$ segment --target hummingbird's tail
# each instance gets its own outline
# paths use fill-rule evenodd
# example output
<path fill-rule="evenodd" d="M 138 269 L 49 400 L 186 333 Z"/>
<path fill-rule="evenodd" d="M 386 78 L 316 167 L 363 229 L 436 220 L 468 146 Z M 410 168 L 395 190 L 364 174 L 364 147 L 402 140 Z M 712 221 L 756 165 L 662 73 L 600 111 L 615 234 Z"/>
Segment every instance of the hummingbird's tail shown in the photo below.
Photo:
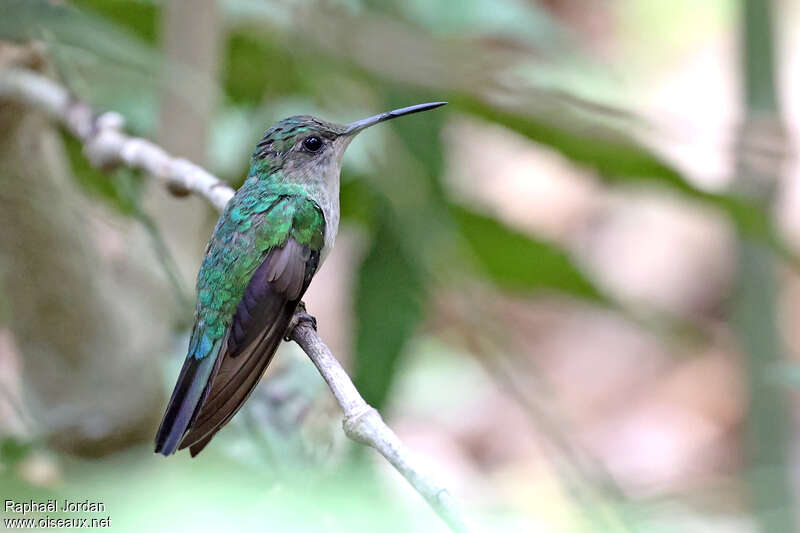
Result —
<path fill-rule="evenodd" d="M 193 353 L 189 354 L 184 363 L 174 390 L 156 436 L 156 443 L 155 452 L 167 456 L 175 453 L 184 435 L 188 429 L 202 400 L 204 392 L 208 383 L 215 365 L 216 356 L 220 348 L 226 342 L 224 338 L 218 340 L 208 349 L 210 343 L 198 342 Z M 203 355 L 197 352 L 202 350 L 204 343 L 207 352 Z M 202 355 L 198 359 L 195 355 Z"/>
<path fill-rule="evenodd" d="M 217 432 L 230 421 L 246 400 L 259 382 L 283 338 L 297 305 L 296 301 L 289 302 L 277 300 L 273 302 L 277 315 L 264 330 L 258 339 L 240 352 L 232 354 L 229 350 L 219 354 L 219 368 L 214 372 L 214 376 L 223 376 L 225 379 L 218 380 L 212 376 L 208 392 L 204 394 L 195 414 L 190 420 L 189 429 L 177 449 L 189 448 L 193 457 L 200 453 Z M 266 314 L 272 318 L 272 314 Z"/>

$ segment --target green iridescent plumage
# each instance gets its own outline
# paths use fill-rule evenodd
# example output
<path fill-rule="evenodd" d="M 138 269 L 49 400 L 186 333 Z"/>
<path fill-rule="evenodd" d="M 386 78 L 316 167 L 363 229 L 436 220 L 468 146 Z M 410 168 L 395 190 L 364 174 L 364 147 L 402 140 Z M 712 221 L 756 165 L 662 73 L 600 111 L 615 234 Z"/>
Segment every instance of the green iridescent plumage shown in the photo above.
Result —
<path fill-rule="evenodd" d="M 223 336 L 252 275 L 267 252 L 276 247 L 282 247 L 290 236 L 299 243 L 319 252 L 322 248 L 325 221 L 320 208 L 306 196 L 303 188 L 294 184 L 273 183 L 265 185 L 255 176 L 249 178 L 228 205 L 216 227 L 198 276 L 197 287 L 196 326 L 191 346 L 202 339 L 201 335 L 206 335 L 211 342 Z M 190 348 L 190 353 L 196 358 L 202 358 L 209 354 Z"/>

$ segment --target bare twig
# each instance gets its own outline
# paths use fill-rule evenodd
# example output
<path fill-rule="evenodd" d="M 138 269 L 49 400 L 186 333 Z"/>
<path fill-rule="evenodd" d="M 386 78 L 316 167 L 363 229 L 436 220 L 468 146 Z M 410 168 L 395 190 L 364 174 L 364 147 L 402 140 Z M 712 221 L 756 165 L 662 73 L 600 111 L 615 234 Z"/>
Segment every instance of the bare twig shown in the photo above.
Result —
<path fill-rule="evenodd" d="M 437 513 L 448 525 L 453 532 L 464 532 L 468 530 L 450 493 L 430 476 L 424 473 L 400 439 L 383 421 L 379 413 L 364 400 L 341 365 L 321 339 L 310 321 L 300 319 L 292 329 L 289 335 L 311 358 L 336 398 L 344 413 L 343 427 L 345 433 L 350 439 L 375 449 L 400 472 L 419 494 L 423 496 Z"/>
<path fill-rule="evenodd" d="M 14 99 L 40 109 L 63 124 L 68 130 L 83 142 L 85 156 L 93 166 L 105 170 L 109 170 L 121 165 L 142 170 L 178 190 L 187 190 L 201 195 L 208 199 L 217 210 L 222 211 L 235 192 L 227 184 L 200 167 L 184 159 L 173 157 L 153 142 L 123 133 L 124 119 L 116 112 L 96 114 L 87 103 L 73 97 L 65 88 L 41 75 L 22 69 L 6 69 L 0 75 L 0 95 Z"/>
<path fill-rule="evenodd" d="M 62 86 L 38 74 L 22 69 L 2 69 L 0 73 L 0 97 L 15 99 L 43 111 L 58 121 L 83 142 L 85 155 L 93 166 L 107 170 L 122 165 L 143 170 L 177 189 L 185 189 L 207 198 L 217 210 L 222 211 L 234 194 L 233 189 L 203 169 L 184 159 L 173 157 L 157 145 L 145 139 L 132 137 L 122 132 L 123 120 L 119 114 L 110 111 L 97 116 L 86 102 L 76 99 Z M 343 428 L 348 438 L 376 449 L 412 486 L 423 497 L 454 532 L 461 533 L 468 529 L 450 493 L 430 476 L 426 474 L 394 432 L 384 423 L 379 413 L 365 402 L 345 371 L 318 335 L 313 325 L 304 319 L 308 315 L 298 315 L 296 323 L 289 335 L 309 356 L 330 388 L 344 413 Z"/>

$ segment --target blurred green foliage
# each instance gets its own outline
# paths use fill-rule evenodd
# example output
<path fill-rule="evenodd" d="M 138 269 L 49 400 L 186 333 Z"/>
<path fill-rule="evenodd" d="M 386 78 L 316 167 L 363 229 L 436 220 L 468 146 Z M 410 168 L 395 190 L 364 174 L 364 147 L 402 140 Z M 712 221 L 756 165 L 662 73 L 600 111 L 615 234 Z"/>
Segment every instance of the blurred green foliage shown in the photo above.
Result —
<path fill-rule="evenodd" d="M 525 83 L 510 91 L 478 76 L 471 86 L 464 77 L 481 63 L 438 65 L 453 80 L 397 79 L 404 67 L 411 73 L 423 59 L 405 56 L 404 63 L 382 65 L 332 46 L 339 27 L 349 27 L 349 34 L 369 39 L 381 30 L 400 39 L 415 35 L 425 45 L 448 50 L 451 32 L 457 32 L 463 48 L 482 58 L 497 52 L 479 39 L 486 33 L 535 49 L 540 55 L 504 53 L 494 76 L 523 68 L 550 72 L 556 59 L 571 64 L 581 56 L 567 32 L 535 5 L 505 1 L 499 6 L 476 0 L 469 13 L 492 13 L 483 25 L 477 18 L 453 18 L 443 4 L 350 2 L 339 7 L 311 2 L 276 4 L 231 0 L 220 4 L 227 24 L 222 54 L 219 123 L 229 128 L 220 139 L 238 139 L 225 153 L 241 150 L 240 164 L 230 160 L 211 165 L 232 173 L 223 177 L 239 183 L 252 144 L 261 130 L 280 117 L 281 102 L 301 97 L 322 106 L 351 105 L 365 97 L 373 110 L 398 107 L 417 101 L 448 98 L 450 105 L 419 120 L 396 121 L 387 125 L 393 134 L 383 137 L 384 155 L 356 169 L 346 160 L 342 198 L 343 219 L 366 226 L 373 244 L 357 274 L 355 374 L 369 399 L 381 404 L 391 383 L 394 364 L 422 317 L 421 305 L 439 280 L 476 273 L 503 290 L 518 292 L 549 290 L 600 303 L 608 301 L 566 253 L 554 245 L 531 238 L 456 203 L 444 188 L 441 130 L 447 118 L 456 112 L 500 125 L 556 150 L 607 180 L 662 186 L 726 211 L 739 226 L 770 241 L 774 236 L 764 212 L 735 197 L 706 193 L 687 183 L 680 174 L 617 126 L 635 121 L 623 111 L 544 86 Z M 62 76 L 71 88 L 97 105 L 116 109 L 133 118 L 133 130 L 152 134 L 160 64 L 157 51 L 159 6 L 157 2 L 80 0 L 63 6 L 39 1 L 6 3 L 7 20 L 23 18 L 25 31 L 18 26 L 0 22 L 0 36 L 7 38 L 46 37 Z M 75 173 L 83 186 L 116 205 L 121 212 L 134 214 L 130 200 L 102 174 L 82 162 L 76 142 L 65 143 Z M 550 38 L 526 39 L 516 23 L 529 18 Z M 332 84 L 350 91 L 337 98 L 328 94 Z M 333 111 L 334 117 L 357 117 L 363 105 L 355 112 Z M 504 105 L 489 103 L 496 91 L 504 93 Z M 124 78 L 109 76 L 109 68 L 129 73 Z M 397 278 L 397 287 L 387 287 L 380 281 Z M 247 117 L 258 117 L 258 124 L 247 124 Z M 356 22 L 367 19 L 372 28 Z"/>
<path fill-rule="evenodd" d="M 0 440 L 0 464 L 4 469 L 13 467 L 29 454 L 33 447 L 32 443 L 23 440 L 13 436 L 9 436 Z"/>
<path fill-rule="evenodd" d="M 62 139 L 73 175 L 86 192 L 101 199 L 107 204 L 126 215 L 134 215 L 138 210 L 138 200 L 142 183 L 142 177 L 127 170 L 116 171 L 111 175 L 96 169 L 89 164 L 83 153 L 83 148 L 81 142 L 62 131 Z"/>
<path fill-rule="evenodd" d="M 12 494 L 17 501 L 45 501 L 51 498 L 102 502 L 106 507 L 104 513 L 56 513 L 53 517 L 110 517 L 113 531 L 288 531 L 300 533 L 318 531 L 357 533 L 375 531 L 375 524 L 382 524 L 381 531 L 400 533 L 417 530 L 435 531 L 438 526 L 435 515 L 422 518 L 409 515 L 398 501 L 379 489 L 365 470 L 348 469 L 345 475 L 331 475 L 328 479 L 296 477 L 283 480 L 278 488 L 269 470 L 228 458 L 212 452 L 195 460 L 184 457 L 175 457 L 168 460 L 154 455 L 147 449 L 137 447 L 101 461 L 87 461 L 64 458 L 62 475 L 70 480 L 70 484 L 60 484 L 47 488 L 38 487 L 22 480 L 0 476 L 0 488 L 5 496 Z M 44 469 L 50 459 L 44 454 L 29 459 Z M 313 502 L 314 512 L 308 513 L 309 502 Z M 2 512 L 3 518 L 20 516 Z M 37 518 L 46 514 L 33 514 Z"/>
<path fill-rule="evenodd" d="M 485 276 L 500 287 L 519 294 L 539 289 L 548 289 L 561 291 L 599 302 L 607 301 L 602 294 L 582 272 L 573 265 L 566 253 L 554 245 L 528 237 L 510 229 L 491 217 L 478 214 L 459 206 L 452 206 L 451 212 Z"/>
<path fill-rule="evenodd" d="M 527 235 L 454 200 L 442 180 L 444 170 L 442 128 L 456 114 L 501 126 L 555 151 L 612 184 L 658 187 L 725 213 L 738 228 L 788 257 L 765 208 L 735 195 L 710 193 L 693 186 L 674 168 L 634 139 L 635 118 L 603 101 L 594 101 L 539 80 L 561 79 L 555 63 L 571 70 L 588 61 L 577 49 L 569 32 L 534 2 L 470 0 L 454 10 L 449 2 L 373 2 L 353 0 L 340 2 L 227 0 L 219 4 L 226 24 L 219 78 L 219 109 L 214 125 L 221 141 L 235 145 L 212 151 L 212 167 L 233 184 L 241 180 L 253 142 L 287 108 L 325 113 L 328 118 L 346 118 L 429 100 L 449 100 L 451 105 L 419 119 L 390 122 L 359 161 L 355 153 L 346 160 L 341 194 L 343 220 L 363 227 L 370 243 L 356 278 L 354 370 L 355 382 L 369 403 L 383 407 L 408 344 L 423 321 L 431 293 L 446 280 L 476 277 L 502 291 L 528 295 L 547 290 L 602 305 L 614 305 L 562 248 Z M 7 0 L 0 8 L 0 39 L 43 39 L 59 76 L 71 89 L 100 109 L 113 109 L 125 114 L 132 132 L 153 135 L 162 59 L 158 51 L 160 2 L 125 0 L 75 0 L 66 4 L 41 0 Z M 138 206 L 139 177 L 117 176 L 111 180 L 85 163 L 78 142 L 65 136 L 65 147 L 76 179 L 88 191 L 127 215 L 141 216 Z M 264 505 L 263 479 L 259 476 L 251 493 L 242 488 L 242 505 Z M 0 446 L 4 462 L 24 457 L 26 445 L 6 440 Z M 321 506 L 342 504 L 334 490 L 320 495 Z M 187 465 L 178 461 L 179 466 L 155 466 L 166 478 Z M 215 472 L 235 485 L 248 475 Z M 145 494 L 152 488 L 135 475 L 131 482 Z M 183 495 L 178 504 L 189 512 L 195 502 Z M 418 53 L 404 55 L 401 50 L 413 44 Z M 278 512 L 279 503 L 270 503 L 269 513 Z M 347 531 L 372 530 L 361 524 Z M 212 474 L 198 482 L 212 485 Z M 292 498 L 277 498 L 284 505 Z"/>
<path fill-rule="evenodd" d="M 397 360 L 403 348 L 423 316 L 426 292 L 419 266 L 408 258 L 398 236 L 390 214 L 384 212 L 377 223 L 369 250 L 359 269 L 355 298 L 355 309 L 358 320 L 356 330 L 356 354 L 353 379 L 355 384 L 367 402 L 378 408 L 384 405 L 397 365 Z"/>
<path fill-rule="evenodd" d="M 134 35 L 152 45 L 157 45 L 158 39 L 158 26 L 159 6 L 154 1 L 130 0 L 114 0 L 110 1 L 98 0 L 73 0 L 71 4 L 83 10 L 90 11 L 122 28 L 126 28 Z"/>
<path fill-rule="evenodd" d="M 236 32 L 229 36 L 225 48 L 224 70 L 221 81 L 226 94 L 234 105 L 243 105 L 256 106 L 272 98 L 287 94 L 307 93 L 309 88 L 305 83 L 301 65 L 292 60 L 291 56 L 284 51 L 281 44 L 266 36 L 254 36 L 246 32 Z"/>

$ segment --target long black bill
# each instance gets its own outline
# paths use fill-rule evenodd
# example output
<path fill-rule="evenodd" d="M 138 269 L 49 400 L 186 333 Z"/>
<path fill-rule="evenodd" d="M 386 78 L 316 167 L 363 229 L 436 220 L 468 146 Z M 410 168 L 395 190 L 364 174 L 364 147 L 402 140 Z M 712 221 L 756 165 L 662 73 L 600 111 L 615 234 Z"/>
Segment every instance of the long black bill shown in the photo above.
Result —
<path fill-rule="evenodd" d="M 445 102 L 432 102 L 430 103 L 420 104 L 390 111 L 369 117 L 349 124 L 344 133 L 345 135 L 358 133 L 364 129 L 384 121 L 393 119 L 402 116 L 429 110 L 448 104 Z"/>

